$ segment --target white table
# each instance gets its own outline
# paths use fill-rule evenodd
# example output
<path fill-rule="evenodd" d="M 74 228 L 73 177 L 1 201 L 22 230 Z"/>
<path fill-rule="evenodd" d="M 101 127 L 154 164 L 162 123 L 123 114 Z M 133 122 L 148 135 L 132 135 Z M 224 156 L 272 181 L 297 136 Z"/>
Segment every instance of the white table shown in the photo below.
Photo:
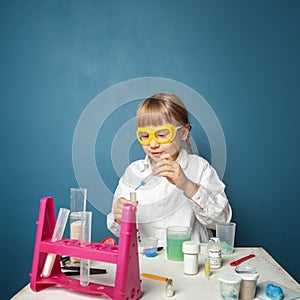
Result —
<path fill-rule="evenodd" d="M 142 278 L 141 288 L 143 293 L 141 299 L 145 300 L 168 299 L 187 299 L 191 300 L 195 299 L 219 299 L 220 289 L 219 291 L 218 273 L 234 272 L 234 267 L 229 266 L 230 262 L 237 259 L 252 253 L 257 256 L 247 261 L 247 264 L 255 266 L 259 274 L 258 283 L 270 280 L 274 281 L 279 284 L 300 292 L 300 285 L 262 248 L 236 248 L 232 255 L 223 256 L 222 261 L 222 268 L 217 270 L 212 269 L 210 279 L 204 278 L 204 261 L 205 243 L 201 247 L 201 252 L 199 256 L 199 274 L 186 276 L 183 272 L 183 262 L 172 262 L 167 260 L 164 251 L 160 251 L 155 258 L 147 258 L 142 255 L 140 257 L 140 273 L 149 273 L 165 277 L 172 278 L 174 282 L 175 294 L 172 298 L 165 296 L 165 283 L 146 278 Z M 84 294 L 76 292 L 57 286 L 51 287 L 39 292 L 33 292 L 28 284 L 11 299 L 16 300 L 41 300 L 54 300 L 98 299 L 106 299 L 106 297 Z M 93 266 L 95 266 L 107 269 L 107 274 L 97 275 L 92 275 L 91 278 L 94 282 L 103 284 L 114 285 L 114 281 L 115 265 L 98 262 L 93 262 Z"/>

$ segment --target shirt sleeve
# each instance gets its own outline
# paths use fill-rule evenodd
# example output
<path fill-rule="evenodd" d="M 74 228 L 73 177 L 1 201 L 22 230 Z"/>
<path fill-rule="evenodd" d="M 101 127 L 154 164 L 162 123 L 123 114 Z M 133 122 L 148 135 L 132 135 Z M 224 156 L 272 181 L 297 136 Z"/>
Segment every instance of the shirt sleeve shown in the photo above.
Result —
<path fill-rule="evenodd" d="M 129 176 L 126 174 L 130 173 L 130 168 L 132 167 L 128 166 L 126 170 L 124 175 L 120 178 L 119 182 L 114 194 L 111 211 L 107 216 L 106 221 L 108 230 L 110 230 L 115 236 L 119 237 L 120 233 L 120 225 L 116 222 L 115 221 L 113 211 L 112 213 L 114 201 L 119 198 L 122 197 L 127 198 L 130 194 L 131 188 L 128 184 L 128 183 L 130 179 L 126 178 Z"/>
<path fill-rule="evenodd" d="M 202 224 L 206 227 L 211 229 L 215 229 L 215 224 L 218 222 L 230 222 L 232 215 L 232 211 L 229 202 L 225 193 L 225 185 L 219 178 L 216 171 L 208 164 L 204 170 L 200 179 L 199 185 L 199 189 L 191 199 L 193 203 L 193 209 L 196 217 L 199 221 Z"/>
<path fill-rule="evenodd" d="M 111 211 L 107 216 L 107 226 L 108 230 L 110 230 L 115 236 L 119 237 L 120 233 L 120 226 L 115 220 L 113 212 L 113 207 L 114 201 L 120 197 L 120 191 L 122 188 L 122 183 L 120 179 L 119 184 L 114 194 L 114 197 L 112 205 Z"/>
<path fill-rule="evenodd" d="M 107 227 L 115 236 L 119 237 L 120 233 L 120 225 L 116 222 L 114 220 L 114 216 L 112 212 L 110 212 L 107 216 Z"/>

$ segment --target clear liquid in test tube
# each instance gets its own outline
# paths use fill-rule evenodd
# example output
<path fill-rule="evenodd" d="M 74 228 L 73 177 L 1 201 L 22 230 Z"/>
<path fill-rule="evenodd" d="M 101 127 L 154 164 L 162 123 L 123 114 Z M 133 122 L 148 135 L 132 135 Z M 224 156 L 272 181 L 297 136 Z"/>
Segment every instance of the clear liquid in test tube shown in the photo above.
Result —
<path fill-rule="evenodd" d="M 81 246 L 84 247 L 88 245 L 91 241 L 91 237 L 92 219 L 92 212 L 88 211 L 86 212 L 82 212 L 81 215 L 81 236 L 80 240 L 81 242 Z M 83 286 L 87 286 L 89 283 L 90 263 L 90 260 L 85 259 L 81 259 L 80 262 L 80 285 Z"/>

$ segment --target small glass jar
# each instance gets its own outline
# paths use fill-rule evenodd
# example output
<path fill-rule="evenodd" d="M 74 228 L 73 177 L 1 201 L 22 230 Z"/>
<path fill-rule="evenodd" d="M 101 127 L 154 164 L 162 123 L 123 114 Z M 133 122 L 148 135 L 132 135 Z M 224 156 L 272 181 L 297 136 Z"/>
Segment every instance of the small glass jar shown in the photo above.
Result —
<path fill-rule="evenodd" d="M 173 281 L 172 279 L 168 279 L 166 283 L 165 292 L 165 293 L 167 297 L 171 297 L 174 296 L 175 291 L 174 290 Z"/>
<path fill-rule="evenodd" d="M 222 262 L 222 250 L 221 246 L 220 239 L 215 237 L 211 237 L 213 238 L 210 238 L 208 243 L 207 250 L 208 255 L 210 263 L 210 267 L 213 269 L 216 269 L 221 268 Z"/>

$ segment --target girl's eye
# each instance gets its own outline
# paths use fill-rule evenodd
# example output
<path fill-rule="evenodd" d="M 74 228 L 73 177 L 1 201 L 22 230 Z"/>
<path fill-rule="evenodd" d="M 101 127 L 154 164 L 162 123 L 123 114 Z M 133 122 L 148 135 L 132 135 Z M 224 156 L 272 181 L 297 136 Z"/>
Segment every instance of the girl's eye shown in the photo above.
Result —
<path fill-rule="evenodd" d="M 163 138 L 168 136 L 169 135 L 169 131 L 167 130 L 163 130 L 165 131 L 160 131 L 156 132 L 156 136 L 158 137 L 162 137 Z"/>
<path fill-rule="evenodd" d="M 140 138 L 143 140 L 148 140 L 149 138 L 149 134 L 147 133 L 141 133 Z"/>

